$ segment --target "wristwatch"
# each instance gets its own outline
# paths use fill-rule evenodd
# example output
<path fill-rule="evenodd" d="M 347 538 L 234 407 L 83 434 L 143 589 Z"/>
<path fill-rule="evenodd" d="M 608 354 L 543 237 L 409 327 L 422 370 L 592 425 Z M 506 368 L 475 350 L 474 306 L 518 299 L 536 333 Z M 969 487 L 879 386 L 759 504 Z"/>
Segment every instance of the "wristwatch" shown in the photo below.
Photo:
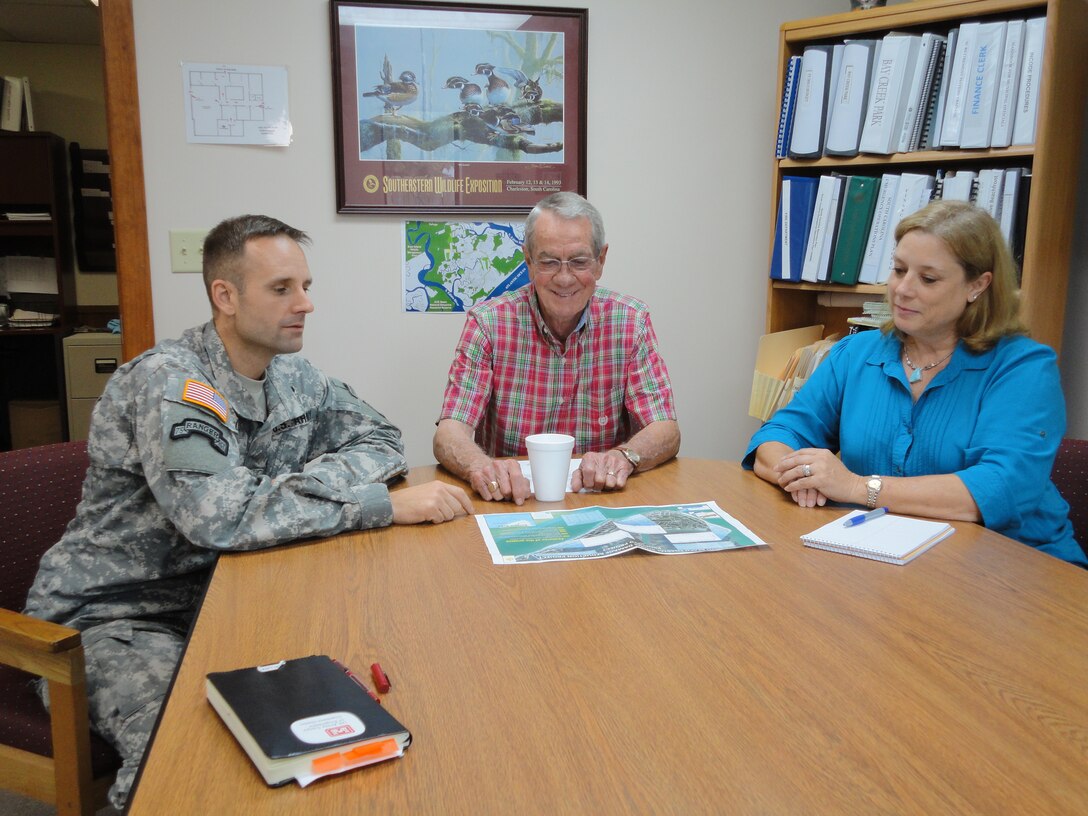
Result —
<path fill-rule="evenodd" d="M 871 475 L 866 483 L 867 493 L 867 508 L 874 509 L 877 505 L 879 494 L 882 488 L 882 478 L 878 475 Z"/>
<path fill-rule="evenodd" d="M 633 471 L 631 472 L 637 472 L 642 457 L 636 452 L 629 448 L 622 446 L 618 446 L 617 449 L 627 460 L 632 465 Z"/>

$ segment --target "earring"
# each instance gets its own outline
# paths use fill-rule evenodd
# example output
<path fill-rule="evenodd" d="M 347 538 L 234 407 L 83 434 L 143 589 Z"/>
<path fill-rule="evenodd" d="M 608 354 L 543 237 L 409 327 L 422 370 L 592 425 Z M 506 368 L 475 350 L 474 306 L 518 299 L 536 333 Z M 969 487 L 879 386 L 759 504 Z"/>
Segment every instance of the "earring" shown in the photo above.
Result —
<path fill-rule="evenodd" d="M 979 295 L 975 294 L 970 297 L 970 302 L 975 302 L 978 296 Z"/>

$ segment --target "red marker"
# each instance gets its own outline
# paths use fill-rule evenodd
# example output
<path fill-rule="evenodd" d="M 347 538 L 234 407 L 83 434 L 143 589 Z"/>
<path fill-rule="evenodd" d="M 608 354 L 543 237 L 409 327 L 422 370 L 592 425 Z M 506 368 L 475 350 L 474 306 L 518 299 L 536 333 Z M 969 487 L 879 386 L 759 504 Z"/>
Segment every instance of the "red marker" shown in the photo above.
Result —
<path fill-rule="evenodd" d="M 371 665 L 372 674 L 376 687 L 380 693 L 388 693 L 390 689 L 390 681 L 378 662 Z"/>
<path fill-rule="evenodd" d="M 338 660 L 330 657 L 330 660 L 337 666 L 353 681 L 358 685 L 373 699 L 380 704 L 381 700 L 372 692 L 365 685 L 351 670 Z"/>

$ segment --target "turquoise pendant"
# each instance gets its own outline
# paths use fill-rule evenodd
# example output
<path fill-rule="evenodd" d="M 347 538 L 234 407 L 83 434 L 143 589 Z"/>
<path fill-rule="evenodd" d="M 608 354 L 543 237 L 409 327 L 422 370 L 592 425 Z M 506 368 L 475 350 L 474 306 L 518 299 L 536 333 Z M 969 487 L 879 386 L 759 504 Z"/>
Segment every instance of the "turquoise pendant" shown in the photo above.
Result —
<path fill-rule="evenodd" d="M 922 368 L 915 368 L 912 372 L 908 379 L 909 382 L 913 384 L 921 380 L 922 376 Z"/>

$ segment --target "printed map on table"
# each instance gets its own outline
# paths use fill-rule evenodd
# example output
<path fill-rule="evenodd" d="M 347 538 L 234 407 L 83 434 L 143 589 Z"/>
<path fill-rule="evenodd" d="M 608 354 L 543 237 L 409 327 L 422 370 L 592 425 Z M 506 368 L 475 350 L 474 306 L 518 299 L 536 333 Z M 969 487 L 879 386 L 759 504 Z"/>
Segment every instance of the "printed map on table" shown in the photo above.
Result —
<path fill-rule="evenodd" d="M 741 523 L 727 514 L 713 501 L 677 505 L 622 507 L 593 506 L 575 509 L 476 515 L 476 519 L 494 563 L 505 564 L 604 558 L 637 549 L 657 554 L 686 554 L 767 545 Z"/>
<path fill-rule="evenodd" d="M 463 312 L 480 302 L 528 284 L 528 274 L 522 251 L 524 224 L 489 222 L 441 222 L 405 221 L 404 308 L 405 312 Z"/>

